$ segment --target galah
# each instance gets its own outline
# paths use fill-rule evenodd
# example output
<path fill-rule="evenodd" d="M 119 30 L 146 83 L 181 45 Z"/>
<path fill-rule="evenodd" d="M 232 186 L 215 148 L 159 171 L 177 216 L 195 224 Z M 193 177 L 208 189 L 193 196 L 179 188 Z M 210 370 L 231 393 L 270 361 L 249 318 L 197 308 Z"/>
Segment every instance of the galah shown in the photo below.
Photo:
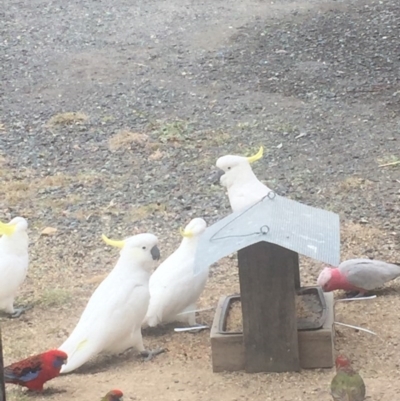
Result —
<path fill-rule="evenodd" d="M 198 241 L 201 235 L 206 230 L 206 222 L 201 218 L 196 218 L 191 220 L 184 230 L 180 230 L 183 238 L 180 245 L 155 271 L 150 278 L 149 286 L 150 290 L 150 301 L 148 310 L 143 325 L 153 327 L 163 323 L 167 323 L 175 321 L 186 322 L 192 326 L 196 325 L 195 315 L 196 303 L 204 288 L 208 277 L 208 269 L 206 269 L 198 275 L 194 275 L 194 264 Z"/>
<path fill-rule="evenodd" d="M 148 285 L 150 275 L 156 261 L 160 259 L 160 252 L 157 246 L 158 240 L 155 235 L 147 233 L 129 237 L 122 241 L 111 240 L 103 235 L 103 239 L 107 244 L 121 249 L 119 258 L 114 268 L 93 293 L 75 328 L 67 339 L 59 348 L 69 355 L 68 362 L 63 368 L 61 373 L 72 372 L 100 353 L 119 354 L 130 348 L 134 348 L 149 359 L 164 350 L 149 351 L 144 349 L 141 331 L 141 324 L 147 311 L 150 296 Z"/>
<path fill-rule="evenodd" d="M 0 235 L 3 235 L 0 239 L 0 309 L 14 318 L 19 317 L 27 308 L 14 308 L 14 300 L 19 289 L 26 277 L 29 263 L 28 248 L 29 242 L 27 233 L 28 223 L 23 217 L 16 217 L 6 224 L 0 221 Z"/>
<path fill-rule="evenodd" d="M 118 390 L 119 389 L 115 389 L 110 391 L 100 400 L 103 401 L 122 401 L 123 394 L 122 391 Z"/>
<path fill-rule="evenodd" d="M 263 147 L 261 146 L 258 153 L 250 157 L 246 157 L 231 155 L 222 156 L 217 160 L 216 165 L 219 170 L 218 177 L 222 186 L 226 187 L 228 194 L 230 204 L 233 212 L 235 212 L 249 207 L 256 203 L 270 193 L 271 189 L 269 188 L 258 180 L 251 167 L 251 164 L 263 157 Z"/>
<path fill-rule="evenodd" d="M 345 357 L 340 355 L 336 359 L 335 363 L 336 367 L 336 374 L 332 380 L 331 385 L 331 394 L 334 401 L 365 401 L 366 390 L 364 382 L 360 374 L 354 371 L 349 360 Z"/>
<path fill-rule="evenodd" d="M 348 292 L 357 292 L 358 296 L 362 296 L 369 291 L 375 289 L 400 276 L 400 265 L 388 263 L 379 260 L 361 259 L 352 259 L 342 262 L 337 268 L 325 267 L 321 272 L 317 280 L 317 285 L 322 287 L 325 292 L 330 292 L 336 290 L 344 290 Z"/>
<path fill-rule="evenodd" d="M 5 367 L 4 372 L 5 383 L 15 384 L 26 387 L 30 390 L 38 391 L 42 391 L 44 383 L 58 376 L 62 367 L 67 361 L 67 353 L 57 350 L 51 350 L 44 353 L 30 357 Z"/>

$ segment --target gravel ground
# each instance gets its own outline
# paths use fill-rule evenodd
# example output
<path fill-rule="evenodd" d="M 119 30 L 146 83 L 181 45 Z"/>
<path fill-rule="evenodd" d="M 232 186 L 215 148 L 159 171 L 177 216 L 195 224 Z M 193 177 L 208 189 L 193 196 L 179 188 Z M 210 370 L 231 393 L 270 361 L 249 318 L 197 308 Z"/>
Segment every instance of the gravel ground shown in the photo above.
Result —
<path fill-rule="evenodd" d="M 0 28 L 0 175 L 3 187 L 0 193 L 1 220 L 20 214 L 29 219 L 32 238 L 30 274 L 21 294 L 21 301 L 34 301 L 36 306 L 19 321 L 3 322 L 6 361 L 61 343 L 76 322 L 90 293 L 115 261 L 116 253 L 101 244 L 101 233 L 117 238 L 145 230 L 158 234 L 164 258 L 180 241 L 176 230 L 195 216 L 203 216 L 210 225 L 230 212 L 224 191 L 209 180 L 216 160 L 221 154 L 254 154 L 262 143 L 266 149 L 264 158 L 253 167 L 257 175 L 280 194 L 339 213 L 342 220 L 342 257 L 365 256 L 400 261 L 400 166 L 378 167 L 383 164 L 400 160 L 400 4 L 396 1 L 343 1 L 301 0 L 200 2 L 170 0 L 138 2 L 96 0 L 81 2 L 4 0 Z M 66 392 L 52 395 L 57 400 L 70 399 L 71 393 L 84 399 L 100 398 L 97 390 L 124 384 L 129 399 L 217 399 L 310 400 L 329 399 L 326 391 L 332 372 L 305 372 L 300 375 L 273 375 L 211 374 L 208 333 L 177 336 L 170 332 L 148 338 L 150 342 L 168 344 L 169 353 L 146 365 L 125 360 L 109 365 L 106 372 L 90 371 L 93 388 L 88 390 L 88 378 L 83 374 L 57 379 Z M 391 400 L 400 388 L 393 380 L 399 365 L 394 352 L 399 336 L 398 317 L 380 311 L 399 307 L 395 283 L 372 305 L 341 306 L 339 315 L 346 321 L 386 330 L 378 340 L 340 329 L 337 347 L 350 353 L 367 375 L 374 400 Z M 202 302 L 206 306 L 225 294 L 237 291 L 236 261 L 228 259 L 213 269 Z M 305 284 L 314 282 L 321 265 L 305 259 L 301 269 Z M 131 384 L 132 367 L 141 383 L 148 380 L 149 386 Z M 54 235 L 39 235 L 44 227 L 58 228 Z M 11 391 L 11 400 L 22 398 L 20 390 Z M 13 337 L 18 345 L 7 343 Z"/>

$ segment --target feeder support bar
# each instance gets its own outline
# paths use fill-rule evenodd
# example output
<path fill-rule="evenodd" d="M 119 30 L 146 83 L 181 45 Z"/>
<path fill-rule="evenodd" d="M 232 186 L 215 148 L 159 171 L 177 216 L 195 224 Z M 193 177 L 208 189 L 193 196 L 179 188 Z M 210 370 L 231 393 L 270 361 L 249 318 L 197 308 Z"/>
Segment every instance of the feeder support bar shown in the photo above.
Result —
<path fill-rule="evenodd" d="M 4 378 L 4 367 L 3 352 L 2 343 L 1 326 L 0 329 L 0 401 L 6 401 L 5 383 Z"/>
<path fill-rule="evenodd" d="M 299 263 L 298 254 L 290 250 L 274 244 L 262 241 L 239 250 L 238 255 L 240 288 L 243 319 L 243 332 L 245 351 L 245 369 L 247 373 L 270 372 L 300 371 L 300 366 L 296 311 L 296 288 L 300 288 Z"/>

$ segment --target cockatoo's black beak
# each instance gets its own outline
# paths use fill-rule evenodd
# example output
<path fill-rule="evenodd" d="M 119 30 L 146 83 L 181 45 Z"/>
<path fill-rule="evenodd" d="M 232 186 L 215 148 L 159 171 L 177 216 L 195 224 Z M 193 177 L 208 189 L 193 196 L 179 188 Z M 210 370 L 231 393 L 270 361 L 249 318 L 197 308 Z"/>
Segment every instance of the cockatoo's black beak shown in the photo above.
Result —
<path fill-rule="evenodd" d="M 158 247 L 156 246 L 154 246 L 151 250 L 151 252 L 150 250 L 153 260 L 159 260 L 160 258 L 160 251 Z"/>
<path fill-rule="evenodd" d="M 209 178 L 214 185 L 216 185 L 220 183 L 220 178 L 226 173 L 221 169 L 217 169 L 217 170 L 213 172 L 213 173 Z"/>

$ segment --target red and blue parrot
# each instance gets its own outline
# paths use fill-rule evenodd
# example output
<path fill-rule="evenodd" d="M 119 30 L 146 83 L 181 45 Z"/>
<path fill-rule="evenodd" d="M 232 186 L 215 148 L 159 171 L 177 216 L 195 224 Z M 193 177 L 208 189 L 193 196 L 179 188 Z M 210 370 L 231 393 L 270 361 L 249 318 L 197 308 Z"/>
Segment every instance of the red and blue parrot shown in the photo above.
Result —
<path fill-rule="evenodd" d="M 103 401 L 122 401 L 123 394 L 122 391 L 118 390 L 119 389 L 115 389 L 110 391 L 100 400 Z"/>
<path fill-rule="evenodd" d="M 66 364 L 68 356 L 63 351 L 57 350 L 51 350 L 44 353 L 30 357 L 5 367 L 4 372 L 5 383 L 10 383 L 20 385 L 26 387 L 30 390 L 38 391 L 42 391 L 44 383 L 58 376 L 59 376 L 62 365 Z"/>

